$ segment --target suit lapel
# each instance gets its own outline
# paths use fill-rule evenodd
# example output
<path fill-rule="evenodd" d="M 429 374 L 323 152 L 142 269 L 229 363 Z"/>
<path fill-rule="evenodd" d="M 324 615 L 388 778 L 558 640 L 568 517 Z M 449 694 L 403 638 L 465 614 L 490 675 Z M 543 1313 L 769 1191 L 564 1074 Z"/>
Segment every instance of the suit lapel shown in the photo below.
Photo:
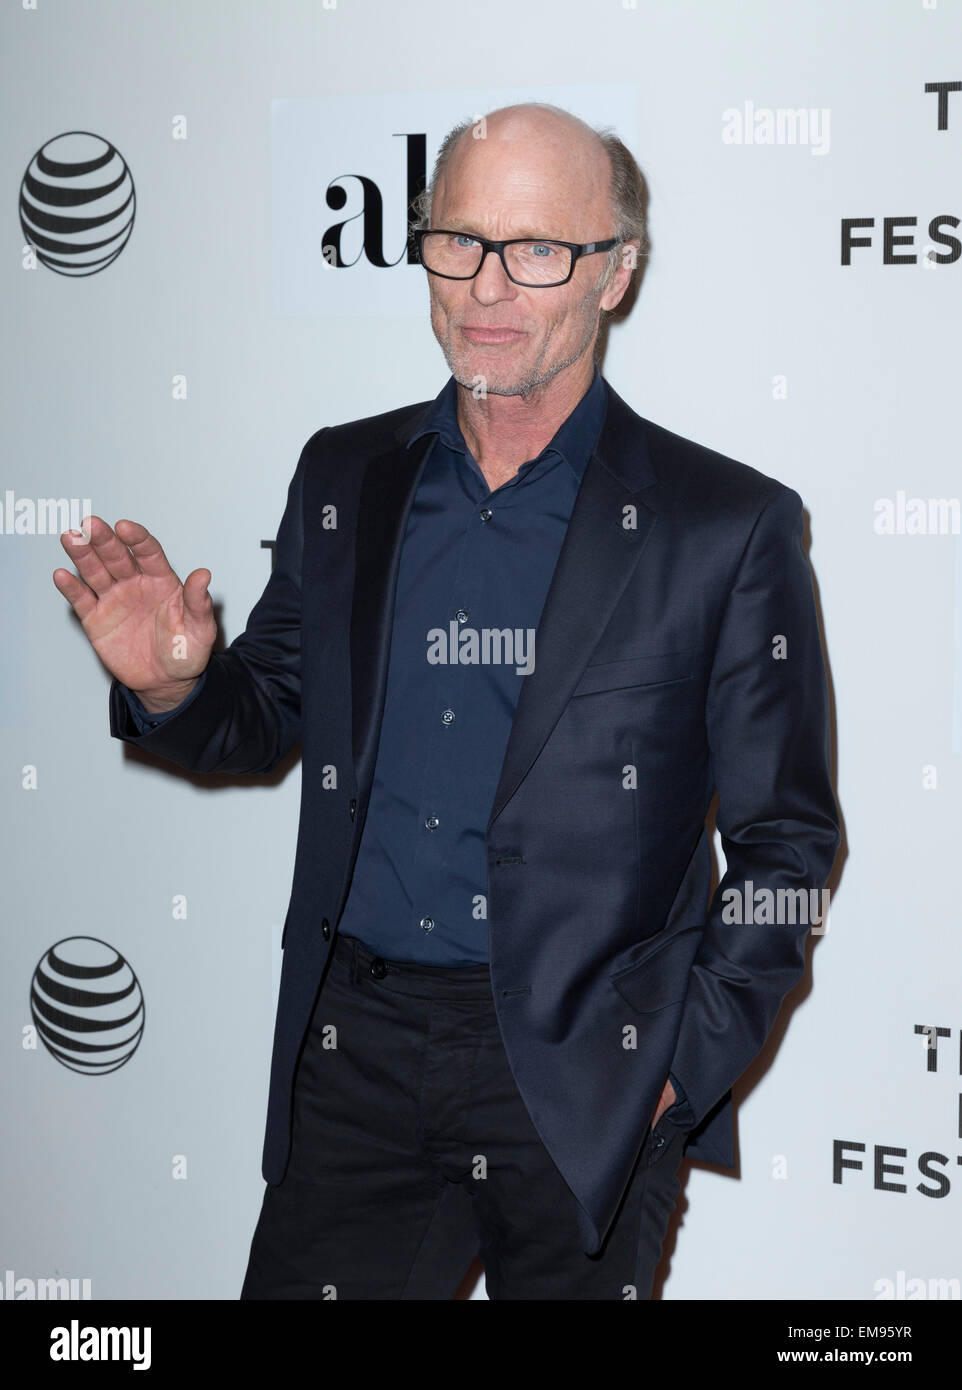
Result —
<path fill-rule="evenodd" d="M 523 681 L 488 825 L 489 830 L 534 762 L 561 715 L 621 597 L 656 522 L 656 478 L 649 460 L 642 423 L 607 384 L 608 408 L 598 444 L 586 467 L 536 632 L 534 670 Z"/>
<path fill-rule="evenodd" d="M 402 445 L 372 459 L 364 474 L 359 502 L 355 552 L 355 569 L 351 624 L 352 737 L 356 782 L 363 798 L 372 781 L 386 685 L 393 623 L 394 601 L 401 552 L 408 516 L 433 437 L 427 435 L 408 448 Z M 402 434 L 413 433 L 416 419 Z"/>
<path fill-rule="evenodd" d="M 656 519 L 658 488 L 647 449 L 644 424 L 606 382 L 607 409 L 598 443 L 583 476 L 536 633 L 534 671 L 524 677 L 488 825 L 494 822 L 535 760 L 568 701 L 637 564 Z M 395 432 L 396 446 L 375 457 L 365 470 L 359 502 L 351 628 L 353 747 L 358 790 L 365 797 L 372 779 L 387 679 L 397 575 L 408 517 L 433 436 L 425 437 L 406 447 L 420 420 L 420 410 Z"/>

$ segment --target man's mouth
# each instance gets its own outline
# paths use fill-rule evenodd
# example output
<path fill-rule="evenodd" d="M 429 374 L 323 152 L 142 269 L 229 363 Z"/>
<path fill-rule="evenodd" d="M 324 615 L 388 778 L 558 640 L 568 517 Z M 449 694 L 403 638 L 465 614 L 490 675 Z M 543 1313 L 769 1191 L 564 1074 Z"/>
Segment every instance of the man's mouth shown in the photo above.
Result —
<path fill-rule="evenodd" d="M 487 345 L 505 344 L 515 342 L 526 335 L 521 331 L 505 328 L 495 328 L 465 325 L 460 330 L 470 341 L 480 344 Z"/>

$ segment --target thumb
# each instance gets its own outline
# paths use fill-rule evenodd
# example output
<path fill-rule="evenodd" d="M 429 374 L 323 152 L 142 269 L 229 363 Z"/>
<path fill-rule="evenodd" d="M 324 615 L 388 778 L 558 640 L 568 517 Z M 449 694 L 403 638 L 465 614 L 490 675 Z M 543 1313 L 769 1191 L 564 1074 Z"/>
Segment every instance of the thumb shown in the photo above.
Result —
<path fill-rule="evenodd" d="M 187 576 L 183 588 L 185 610 L 195 617 L 205 616 L 211 601 L 207 588 L 211 580 L 211 572 L 204 567 L 193 571 Z"/>

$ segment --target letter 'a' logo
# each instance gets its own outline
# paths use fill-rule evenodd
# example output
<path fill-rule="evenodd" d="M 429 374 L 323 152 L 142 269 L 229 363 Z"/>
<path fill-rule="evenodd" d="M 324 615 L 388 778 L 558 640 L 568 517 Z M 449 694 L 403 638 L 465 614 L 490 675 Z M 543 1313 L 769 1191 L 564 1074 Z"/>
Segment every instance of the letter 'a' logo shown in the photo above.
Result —
<path fill-rule="evenodd" d="M 394 260 L 386 259 L 383 242 L 383 197 L 376 181 L 364 174 L 346 173 L 337 176 L 328 184 L 325 195 L 327 206 L 334 212 L 342 211 L 348 202 L 348 192 L 342 185 L 343 180 L 355 180 L 361 187 L 362 205 L 359 211 L 326 229 L 322 238 L 322 252 L 326 265 L 335 268 L 349 268 L 365 256 L 374 267 L 385 268 L 398 264 L 406 254 L 407 264 L 417 264 L 417 254 L 413 238 L 409 233 L 405 246 Z M 422 133 L 406 133 L 392 137 L 406 140 L 408 223 L 412 224 L 414 204 L 426 186 L 426 135 Z M 342 250 L 342 237 L 346 228 L 361 218 L 361 248 L 352 261 L 345 260 Z"/>

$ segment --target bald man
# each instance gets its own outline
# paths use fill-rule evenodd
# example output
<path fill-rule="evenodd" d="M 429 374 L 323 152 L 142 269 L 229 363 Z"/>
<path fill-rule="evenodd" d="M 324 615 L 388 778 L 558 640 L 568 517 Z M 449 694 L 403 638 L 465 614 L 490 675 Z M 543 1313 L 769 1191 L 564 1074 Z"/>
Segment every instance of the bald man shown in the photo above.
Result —
<path fill-rule="evenodd" d="M 240 637 L 216 654 L 208 570 L 194 570 L 182 586 L 146 527 L 91 517 L 88 537 L 63 537 L 80 575 L 54 574 L 111 673 L 111 733 L 196 771 L 267 773 L 299 741 L 303 752 L 302 807 L 277 1016 L 263 1167 L 266 1184 L 242 1299 L 450 1299 L 478 1253 L 491 1299 L 649 1299 L 675 1197 L 682 1153 L 733 1163 L 730 1087 L 765 1042 L 781 1002 L 802 971 L 808 922 L 732 923 L 725 892 L 820 890 L 839 840 L 828 770 L 825 680 L 797 494 L 770 478 L 639 418 L 604 380 L 594 360 L 602 319 L 622 301 L 645 245 L 645 182 L 622 142 L 553 107 L 524 104 L 455 128 L 443 142 L 415 234 L 429 287 L 432 326 L 452 374 L 435 400 L 319 431 L 305 445 L 290 485 L 271 578 Z M 713 899 L 706 815 L 715 790 L 728 869 Z M 787 641 L 790 662 L 772 658 L 775 634 Z"/>

